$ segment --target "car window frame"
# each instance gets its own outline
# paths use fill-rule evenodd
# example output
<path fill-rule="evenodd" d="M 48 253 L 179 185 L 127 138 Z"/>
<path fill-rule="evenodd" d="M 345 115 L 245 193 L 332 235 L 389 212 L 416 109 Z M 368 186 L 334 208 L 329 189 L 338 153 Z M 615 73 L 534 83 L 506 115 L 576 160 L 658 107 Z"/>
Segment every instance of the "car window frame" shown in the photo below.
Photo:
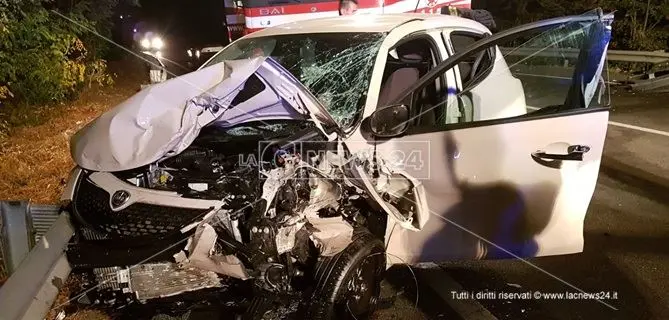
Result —
<path fill-rule="evenodd" d="M 537 29 L 558 26 L 564 24 L 602 20 L 611 14 L 602 15 L 600 10 L 600 15 L 582 15 L 561 17 L 539 21 L 523 25 L 500 32 L 477 41 L 462 51 L 447 58 L 412 86 L 406 90 L 394 101 L 389 105 L 405 105 L 413 110 L 414 94 L 450 70 L 455 67 L 471 53 L 476 53 L 491 47 L 496 49 L 498 44 L 520 33 L 525 33 Z M 584 113 L 609 111 L 610 103 L 603 106 L 584 108 L 563 109 L 563 106 L 554 106 L 546 107 L 537 112 L 530 113 L 513 117 L 449 124 L 436 127 L 414 126 L 409 126 L 404 135 L 461 129 L 542 119 L 547 118 L 560 117 Z M 548 114 L 547 110 L 555 110 Z"/>
<path fill-rule="evenodd" d="M 466 85 L 462 79 L 462 75 L 458 63 L 457 70 L 457 76 L 459 80 L 457 84 L 460 91 L 465 91 L 474 87 L 488 77 L 491 73 L 497 56 L 496 55 L 497 52 L 496 47 L 491 47 L 486 49 L 491 61 L 491 67 L 487 69 L 478 76 L 472 78 Z M 476 39 L 474 43 L 482 40 L 492 35 L 488 32 L 479 33 L 474 31 L 457 29 L 442 33 L 443 40 L 449 53 L 449 57 L 453 56 L 457 53 L 453 45 L 452 38 L 453 35 L 468 36 Z M 466 46 L 463 51 L 467 50 Z M 447 35 L 449 39 L 445 39 Z"/>
<path fill-rule="evenodd" d="M 435 55 L 432 60 L 433 64 L 428 72 L 428 74 L 434 69 L 438 67 L 448 56 L 444 56 L 440 49 L 439 44 L 437 40 L 428 30 L 419 30 L 408 34 L 387 49 L 386 55 L 388 55 L 391 51 L 396 49 L 400 46 L 405 44 L 411 41 L 422 38 L 428 41 L 432 47 L 431 49 Z M 447 81 L 435 79 L 435 85 L 438 80 L 441 87 L 445 87 Z M 377 98 L 376 105 L 377 109 L 383 106 L 378 103 L 378 96 Z M 387 65 L 387 59 L 386 59 L 382 73 L 384 73 Z M 383 81 L 379 90 L 380 91 L 383 87 Z M 424 78 L 427 75 L 423 75 Z"/>

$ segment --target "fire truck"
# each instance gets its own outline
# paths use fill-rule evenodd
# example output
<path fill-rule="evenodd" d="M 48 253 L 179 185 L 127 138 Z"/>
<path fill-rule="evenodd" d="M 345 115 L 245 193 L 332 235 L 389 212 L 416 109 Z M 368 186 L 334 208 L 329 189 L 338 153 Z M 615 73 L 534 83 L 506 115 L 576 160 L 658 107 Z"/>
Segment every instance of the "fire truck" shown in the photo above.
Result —
<path fill-rule="evenodd" d="M 266 28 L 290 22 L 327 17 L 339 16 L 339 0 L 242 0 L 225 0 L 225 18 L 230 41 L 249 33 Z M 357 14 L 379 14 L 412 12 L 419 13 L 444 14 L 456 14 L 462 10 L 471 10 L 471 0 L 357 0 L 358 6 Z"/>
<path fill-rule="evenodd" d="M 197 68 L 205 61 L 222 49 L 227 44 L 247 34 L 266 28 L 296 21 L 339 16 L 339 0 L 224 0 L 224 23 L 228 32 L 228 39 L 227 43 L 218 44 L 196 48 L 187 49 L 188 65 L 192 68 Z M 457 15 L 475 20 L 485 25 L 490 29 L 494 29 L 494 20 L 488 10 L 471 10 L 471 0 L 354 0 L 359 5 L 355 15 L 374 14 L 405 13 L 410 12 L 426 14 L 442 14 Z"/>

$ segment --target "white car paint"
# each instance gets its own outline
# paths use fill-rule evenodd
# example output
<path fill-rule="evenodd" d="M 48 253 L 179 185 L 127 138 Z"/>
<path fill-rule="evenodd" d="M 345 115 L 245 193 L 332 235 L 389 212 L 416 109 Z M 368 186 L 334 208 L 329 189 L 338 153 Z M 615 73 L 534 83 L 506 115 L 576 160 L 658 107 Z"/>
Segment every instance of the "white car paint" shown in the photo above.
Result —
<path fill-rule="evenodd" d="M 513 76 L 500 50 L 496 48 L 496 57 L 490 75 L 472 89 L 474 111 L 473 116 L 473 121 L 479 121 L 512 117 L 527 114 L 527 107 L 524 92 L 521 81 Z"/>
<path fill-rule="evenodd" d="M 500 250 L 487 241 L 504 247 L 516 256 L 525 257 L 573 253 L 583 251 L 583 220 L 596 183 L 608 118 L 607 111 L 588 114 L 421 134 L 393 139 L 378 146 L 381 154 L 406 147 L 402 140 L 428 140 L 432 142 L 427 150 L 423 149 L 431 178 L 422 180 L 428 203 L 430 220 L 419 233 L 400 228 L 388 232 L 388 252 L 406 262 L 439 261 L 453 259 L 470 259 L 489 256 L 492 250 Z M 557 141 L 572 144 L 584 144 L 592 147 L 582 162 L 566 162 L 560 170 L 537 165 L 529 155 Z M 514 244 L 520 249 L 508 247 L 497 238 L 514 238 L 494 232 L 504 230 L 503 223 L 524 224 L 534 235 L 528 238 L 521 234 L 512 235 L 524 240 Z M 408 173 L 415 175 L 421 173 L 408 169 Z M 503 252 L 508 258 L 513 255 Z"/>
<path fill-rule="evenodd" d="M 112 211 L 120 211 L 135 203 L 142 203 L 183 208 L 203 209 L 218 208 L 223 205 L 223 200 L 210 200 L 183 198 L 179 196 L 177 192 L 157 190 L 142 188 L 130 185 L 127 181 L 123 181 L 112 174 L 107 172 L 94 172 L 90 174 L 89 179 L 96 185 L 111 195 L 115 194 L 118 191 L 126 191 L 129 195 L 128 199 L 121 205 L 115 207 L 110 204 Z M 175 202 L 175 198 L 180 200 Z M 110 196 L 110 201 L 113 199 Z"/>

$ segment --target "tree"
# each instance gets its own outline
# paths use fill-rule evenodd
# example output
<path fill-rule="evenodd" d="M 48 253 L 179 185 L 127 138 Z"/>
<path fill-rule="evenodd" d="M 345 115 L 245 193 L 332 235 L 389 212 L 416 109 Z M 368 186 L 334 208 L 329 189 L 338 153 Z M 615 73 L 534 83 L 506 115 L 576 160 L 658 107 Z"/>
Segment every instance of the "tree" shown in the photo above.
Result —
<path fill-rule="evenodd" d="M 638 50 L 653 50 L 666 49 L 667 41 L 669 38 L 669 31 L 665 28 L 661 28 L 662 24 L 666 23 L 669 12 L 669 0 L 649 0 L 645 1 L 631 0 L 604 0 L 608 7 L 617 9 L 616 20 L 614 27 L 614 44 L 621 49 Z"/>
<path fill-rule="evenodd" d="M 599 7 L 603 8 L 605 12 L 615 12 L 615 19 L 613 29 L 613 40 L 611 44 L 612 48 L 627 50 L 651 50 L 666 49 L 669 32 L 665 27 L 669 16 L 669 0 L 584 0 L 575 2 L 570 0 L 501 0 L 494 3 L 488 3 L 488 8 L 495 16 L 499 26 L 505 28 L 547 18 L 567 15 L 580 14 Z"/>
<path fill-rule="evenodd" d="M 111 11 L 117 0 L 87 0 L 63 2 L 33 0 L 0 0 L 0 102 L 9 102 L 14 105 L 19 104 L 38 104 L 61 101 L 75 96 L 87 82 L 95 81 L 108 84 L 110 79 L 106 72 L 106 64 L 100 53 L 106 44 L 87 30 L 94 29 L 98 32 L 105 32 L 106 26 L 110 25 Z M 62 13 L 53 13 L 62 4 L 68 5 Z"/>

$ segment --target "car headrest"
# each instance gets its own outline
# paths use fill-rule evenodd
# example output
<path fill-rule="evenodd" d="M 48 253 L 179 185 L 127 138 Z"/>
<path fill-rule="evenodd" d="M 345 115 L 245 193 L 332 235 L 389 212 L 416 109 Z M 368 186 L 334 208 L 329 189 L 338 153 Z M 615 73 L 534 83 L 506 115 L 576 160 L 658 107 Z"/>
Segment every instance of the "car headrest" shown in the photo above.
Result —
<path fill-rule="evenodd" d="M 420 63 L 424 61 L 422 56 L 418 54 L 414 53 L 409 53 L 411 54 L 407 54 L 400 56 L 400 61 L 407 63 Z"/>

